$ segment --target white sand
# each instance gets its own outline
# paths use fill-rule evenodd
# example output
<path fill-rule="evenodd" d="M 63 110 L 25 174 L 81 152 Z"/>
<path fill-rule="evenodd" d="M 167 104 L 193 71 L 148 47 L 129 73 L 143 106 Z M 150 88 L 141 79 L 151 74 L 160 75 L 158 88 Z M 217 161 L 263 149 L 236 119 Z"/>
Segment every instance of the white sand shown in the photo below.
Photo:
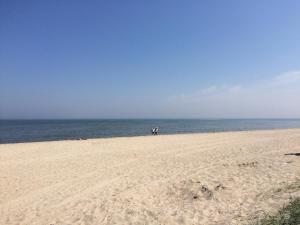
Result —
<path fill-rule="evenodd" d="M 300 129 L 285 130 L 178 135 L 119 138 L 13 144 L 0 144 L 0 224 L 7 225 L 11 224 L 40 225 L 95 224 L 99 225 L 112 224 L 188 224 L 245 224 L 263 214 L 263 210 L 274 212 L 292 196 L 300 196 L 300 157 L 283 155 L 287 153 L 300 152 Z"/>

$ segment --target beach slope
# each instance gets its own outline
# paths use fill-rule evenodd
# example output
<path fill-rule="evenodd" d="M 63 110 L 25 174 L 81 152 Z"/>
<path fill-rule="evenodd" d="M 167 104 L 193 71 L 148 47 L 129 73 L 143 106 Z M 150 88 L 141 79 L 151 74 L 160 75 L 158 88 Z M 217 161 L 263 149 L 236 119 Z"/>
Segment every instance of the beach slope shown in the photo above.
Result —
<path fill-rule="evenodd" d="M 300 129 L 288 129 L 284 130 L 235 132 L 137 137 L 45 142 L 32 143 L 0 144 L 0 224 L 48 225 L 85 224 L 168 224 L 172 225 L 177 224 L 247 224 L 258 219 L 266 212 L 274 212 L 292 197 L 300 196 L 300 156 L 294 153 L 300 153 Z"/>

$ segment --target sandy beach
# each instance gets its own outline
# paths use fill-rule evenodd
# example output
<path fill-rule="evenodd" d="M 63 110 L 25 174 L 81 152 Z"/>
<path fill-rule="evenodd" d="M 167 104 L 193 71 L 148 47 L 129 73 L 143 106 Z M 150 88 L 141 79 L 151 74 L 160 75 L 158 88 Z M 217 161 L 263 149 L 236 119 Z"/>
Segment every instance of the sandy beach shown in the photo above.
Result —
<path fill-rule="evenodd" d="M 235 132 L 198 134 L 173 135 L 61 141 L 13 144 L 0 144 L 0 224 L 44 225 L 91 224 L 99 225 L 118 224 L 166 224 L 170 225 L 179 224 L 191 225 L 196 224 L 248 224 L 260 217 L 266 212 L 274 212 L 294 196 L 300 196 L 300 156 L 284 154 L 300 152 L 300 129 L 288 129 L 284 130 Z"/>

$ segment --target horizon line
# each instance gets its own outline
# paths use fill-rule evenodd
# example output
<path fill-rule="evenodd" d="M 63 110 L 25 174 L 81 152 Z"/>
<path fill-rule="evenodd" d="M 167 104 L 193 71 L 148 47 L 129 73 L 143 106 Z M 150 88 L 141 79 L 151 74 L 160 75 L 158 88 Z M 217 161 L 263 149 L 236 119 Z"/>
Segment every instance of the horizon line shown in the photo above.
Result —
<path fill-rule="evenodd" d="M 135 117 L 128 118 L 124 117 L 116 118 L 102 117 L 104 118 L 0 118 L 0 120 L 231 120 L 229 119 L 236 120 L 240 119 L 249 120 L 255 119 L 262 120 L 266 119 L 273 120 L 285 120 L 283 119 L 290 120 L 299 120 L 300 118 L 300 117 L 195 117 L 191 118 L 181 117 L 159 117 L 153 118 L 149 117 L 139 118 L 133 118 Z"/>

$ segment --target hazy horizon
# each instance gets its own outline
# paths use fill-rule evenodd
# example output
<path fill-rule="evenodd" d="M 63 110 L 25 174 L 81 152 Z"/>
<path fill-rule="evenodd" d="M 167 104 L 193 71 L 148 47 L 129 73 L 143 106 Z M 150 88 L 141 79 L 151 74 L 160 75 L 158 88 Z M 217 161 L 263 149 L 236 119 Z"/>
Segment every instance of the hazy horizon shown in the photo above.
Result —
<path fill-rule="evenodd" d="M 104 118 L 0 118 L 0 121 L 11 120 L 29 120 L 27 121 L 34 120 L 46 120 L 44 121 L 51 120 L 58 120 L 56 121 L 63 120 L 300 120 L 300 118 L 291 118 L 293 117 L 285 118 L 271 118 L 273 117 L 267 118 L 260 117 L 254 118 L 256 117 L 250 118 L 239 118 L 235 117 L 229 118 L 231 117 L 223 118 L 208 118 L 202 117 L 204 118 L 196 117 L 177 118 L 167 117 L 147 118 L 141 118 L 143 117 L 137 118 L 125 118 L 120 117 L 114 118 L 106 118 L 102 117 Z"/>
<path fill-rule="evenodd" d="M 291 0 L 285 1 L 274 0 L 244 2 L 233 0 L 224 2 L 198 1 L 180 1 L 175 3 L 170 0 L 145 2 L 136 0 L 107 2 L 92 1 L 88 3 L 79 0 L 59 2 L 21 1 L 0 2 L 0 119 L 201 119 L 300 119 L 300 16 L 299 12 L 300 2 Z"/>

